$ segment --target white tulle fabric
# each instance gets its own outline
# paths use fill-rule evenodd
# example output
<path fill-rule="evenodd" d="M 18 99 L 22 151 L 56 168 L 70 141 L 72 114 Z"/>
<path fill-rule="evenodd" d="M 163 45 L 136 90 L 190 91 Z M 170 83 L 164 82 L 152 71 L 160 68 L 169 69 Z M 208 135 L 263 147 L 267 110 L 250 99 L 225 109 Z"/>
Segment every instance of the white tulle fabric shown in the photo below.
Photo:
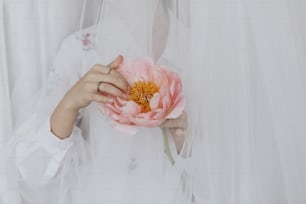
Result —
<path fill-rule="evenodd" d="M 48 117 L 63 93 L 94 63 L 108 63 L 118 52 L 135 57 L 151 50 L 151 55 L 169 62 L 178 53 L 170 52 L 174 47 L 188 49 L 187 42 L 174 43 L 162 54 L 154 54 L 154 49 L 144 48 L 140 51 L 126 52 L 133 42 L 128 40 L 128 32 L 124 32 L 125 40 L 118 36 L 117 29 L 124 29 L 125 25 L 114 12 L 104 16 L 104 31 L 109 38 L 100 39 L 107 49 L 92 49 L 84 48 L 80 37 L 70 36 L 65 40 L 54 63 L 47 93 L 36 97 L 43 100 L 36 107 L 36 112 L 29 111 L 30 117 L 23 117 L 11 143 L 12 156 L 8 159 L 11 163 L 9 189 L 0 200 L 9 203 L 154 203 L 169 203 L 173 194 L 180 203 L 188 203 L 185 199 L 186 194 L 174 190 L 182 180 L 181 170 L 185 168 L 187 184 L 190 184 L 194 202 L 204 204 L 306 204 L 305 138 L 306 128 L 305 68 L 306 30 L 304 25 L 306 18 L 306 3 L 299 0 L 243 0 L 239 1 L 191 0 L 191 62 L 178 67 L 183 78 L 190 126 L 189 133 L 192 137 L 192 157 L 176 157 L 176 166 L 171 166 L 163 153 L 163 146 L 159 130 L 141 130 L 138 135 L 127 138 L 112 130 L 107 119 L 98 114 L 95 103 L 81 113 L 73 134 L 68 140 L 60 141 L 49 132 Z M 182 11 L 189 6 L 183 6 L 185 1 L 176 1 L 175 11 Z M 118 28 L 114 28 L 108 19 L 118 23 Z M 164 1 L 170 8 L 175 1 Z M 189 21 L 187 16 L 178 19 L 182 22 Z M 181 35 L 169 37 L 168 43 L 175 39 Z M 176 57 L 178 63 L 185 56 L 181 53 L 180 57 Z M 83 32 L 97 31 L 94 27 Z M 111 41 L 114 36 L 118 41 Z"/>
<path fill-rule="evenodd" d="M 0 159 L 0 203 L 6 202 L 7 198 L 3 196 L 7 193 L 7 184 L 8 180 L 7 180 L 4 168 L 5 167 L 4 156 L 3 158 L 4 153 L 2 151 L 5 147 L 7 141 L 12 129 L 10 106 L 9 91 L 8 80 L 8 71 L 4 42 L 5 42 L 4 33 L 4 22 L 3 7 L 3 3 L 4 2 L 0 1 L 0 42 L 1 46 L 0 47 L 0 88 L 1 86 L 0 93 L 1 98 L 0 103 L 0 115 L 1 113 L 0 122 Z"/>
<path fill-rule="evenodd" d="M 130 136 L 116 131 L 106 116 L 102 115 L 98 108 L 98 104 L 92 104 L 80 112 L 72 134 L 68 139 L 60 140 L 50 132 L 49 118 L 56 105 L 67 90 L 95 64 L 108 64 L 118 53 L 131 58 L 149 55 L 171 63 L 171 67 L 178 70 L 178 66 L 174 60 L 160 53 L 168 48 L 173 50 L 167 40 L 168 35 L 162 35 L 159 39 L 165 44 L 159 52 L 155 52 L 150 39 L 154 38 L 153 33 L 154 11 L 159 8 L 155 1 L 138 1 L 127 3 L 123 1 L 105 1 L 99 17 L 98 24 L 75 33 L 64 40 L 51 69 L 48 84 L 36 97 L 36 99 L 24 112 L 25 117 L 18 121 L 19 127 L 15 130 L 14 137 L 9 144 L 11 169 L 10 176 L 16 180 L 11 183 L 11 188 L 16 190 L 16 202 L 29 204 L 42 203 L 58 203 L 62 204 L 93 203 L 123 204 L 138 203 L 198 203 L 197 198 L 192 191 L 192 179 L 191 156 L 184 149 L 184 153 L 178 154 L 170 135 L 166 138 L 170 144 L 170 149 L 175 159 L 175 164 L 171 163 L 164 151 L 165 147 L 161 128 L 141 128 L 136 135 Z M 142 19 L 134 17 L 133 8 L 139 8 L 137 13 Z M 169 49 L 166 53 L 173 53 Z M 162 15 L 165 10 L 160 10 Z"/>
<path fill-rule="evenodd" d="M 305 69 L 306 65 L 305 58 L 305 13 L 306 5 L 304 1 L 278 0 L 260 1 L 262 0 L 222 1 L 209 0 L 205 1 L 193 1 L 192 8 L 192 68 L 194 72 L 190 78 L 194 82 L 192 92 L 187 94 L 191 98 L 197 95 L 201 97 L 198 108 L 198 123 L 203 133 L 202 165 L 205 197 L 215 204 L 301 204 L 306 202 L 306 197 L 303 192 L 306 188 L 305 177 L 306 173 L 305 168 L 306 121 L 305 114 Z"/>

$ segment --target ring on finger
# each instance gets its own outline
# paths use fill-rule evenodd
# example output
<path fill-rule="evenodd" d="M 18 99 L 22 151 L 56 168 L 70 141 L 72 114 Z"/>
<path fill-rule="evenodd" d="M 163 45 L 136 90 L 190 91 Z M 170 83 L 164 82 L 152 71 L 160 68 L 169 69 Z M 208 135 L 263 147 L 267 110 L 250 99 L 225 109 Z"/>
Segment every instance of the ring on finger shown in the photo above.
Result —
<path fill-rule="evenodd" d="M 98 82 L 97 87 L 97 92 L 100 92 L 100 85 L 104 83 L 105 82 Z"/>

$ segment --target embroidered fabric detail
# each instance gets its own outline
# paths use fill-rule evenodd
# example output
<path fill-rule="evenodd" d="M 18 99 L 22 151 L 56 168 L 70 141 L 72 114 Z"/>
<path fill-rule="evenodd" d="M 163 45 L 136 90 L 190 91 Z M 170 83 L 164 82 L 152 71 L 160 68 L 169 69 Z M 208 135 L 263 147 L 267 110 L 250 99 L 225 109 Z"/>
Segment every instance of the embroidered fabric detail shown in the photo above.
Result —
<path fill-rule="evenodd" d="M 128 171 L 129 173 L 134 170 L 137 166 L 137 161 L 135 157 L 134 157 L 130 159 L 128 167 Z"/>
<path fill-rule="evenodd" d="M 94 46 L 94 40 L 95 34 L 87 32 L 88 33 L 82 33 L 78 35 L 78 39 L 81 43 L 83 48 L 83 50 L 87 51 L 92 49 Z"/>

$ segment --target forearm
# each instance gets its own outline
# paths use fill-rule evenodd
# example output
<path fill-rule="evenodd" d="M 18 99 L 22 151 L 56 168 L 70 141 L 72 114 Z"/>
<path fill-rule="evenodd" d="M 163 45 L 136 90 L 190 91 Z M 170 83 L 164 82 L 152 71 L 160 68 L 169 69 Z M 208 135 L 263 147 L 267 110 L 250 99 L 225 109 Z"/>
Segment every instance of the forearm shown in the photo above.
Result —
<path fill-rule="evenodd" d="M 122 97 L 126 93 L 128 89 L 128 83 L 116 70 L 123 61 L 123 56 L 119 56 L 108 66 L 96 65 L 91 69 L 81 78 L 75 83 L 73 87 L 69 90 L 53 112 L 50 120 L 51 126 L 51 130 L 58 138 L 63 139 L 67 138 L 71 135 L 76 118 L 79 110 L 88 106 L 92 102 L 101 103 L 105 103 L 111 100 L 108 96 L 104 96 L 102 93 L 118 97 Z M 108 86 L 101 87 L 99 83 L 105 83 L 110 85 Z"/>
<path fill-rule="evenodd" d="M 73 129 L 74 123 L 76 119 L 78 111 L 72 108 L 62 100 L 58 105 L 52 114 L 50 119 L 51 129 L 52 133 L 61 139 L 65 139 L 69 137 L 71 134 Z"/>

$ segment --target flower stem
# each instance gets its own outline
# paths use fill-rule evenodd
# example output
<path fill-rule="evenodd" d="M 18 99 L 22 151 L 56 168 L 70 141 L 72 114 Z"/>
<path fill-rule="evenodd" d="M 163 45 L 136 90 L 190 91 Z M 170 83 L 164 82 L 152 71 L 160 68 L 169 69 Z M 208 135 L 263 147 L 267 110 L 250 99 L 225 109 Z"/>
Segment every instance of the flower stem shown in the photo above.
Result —
<path fill-rule="evenodd" d="M 176 164 L 175 163 L 174 157 L 173 156 L 171 152 L 168 138 L 167 132 L 165 128 L 161 128 L 162 133 L 163 135 L 164 151 L 166 154 L 168 158 L 172 165 Z"/>

